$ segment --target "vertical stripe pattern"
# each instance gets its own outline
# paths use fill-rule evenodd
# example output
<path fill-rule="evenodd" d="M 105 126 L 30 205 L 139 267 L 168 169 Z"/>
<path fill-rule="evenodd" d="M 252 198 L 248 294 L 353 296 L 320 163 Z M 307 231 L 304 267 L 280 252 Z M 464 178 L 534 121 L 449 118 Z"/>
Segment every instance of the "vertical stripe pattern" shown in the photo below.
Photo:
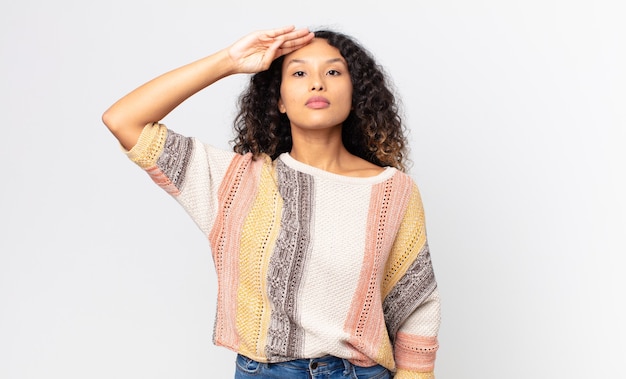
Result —
<path fill-rule="evenodd" d="M 296 297 L 298 292 L 310 241 L 310 229 L 312 213 L 313 182 L 310 176 L 288 168 L 279 160 L 276 167 L 279 190 L 284 202 L 281 224 L 281 228 L 277 242 L 268 267 L 268 296 L 272 306 L 266 351 L 268 358 L 287 358 L 299 356 L 304 344 L 304 332 L 298 325 L 298 313 Z"/>
<path fill-rule="evenodd" d="M 237 297 L 238 282 L 240 277 L 238 260 L 239 256 L 242 227 L 257 191 L 258 171 L 262 168 L 263 160 L 253 161 L 251 154 L 235 157 L 228 169 L 226 176 L 218 192 L 218 197 L 220 208 L 213 228 L 209 236 L 211 244 L 218 280 L 217 310 L 214 331 L 214 342 L 237 350 L 239 343 L 239 336 L 236 329 Z"/>
<path fill-rule="evenodd" d="M 383 305 L 383 310 L 386 317 L 388 332 L 392 339 L 394 338 L 401 325 L 418 306 L 423 303 L 436 288 L 436 284 L 429 251 L 428 244 L 425 244 L 420 251 L 416 260 L 414 260 L 405 274 L 395 286 L 385 299 Z"/>
<path fill-rule="evenodd" d="M 259 182 L 259 191 L 244 224 L 240 244 L 241 248 L 239 260 L 240 279 L 237 297 L 237 330 L 240 336 L 239 352 L 244 355 L 250 357 L 264 356 L 270 315 L 269 305 L 266 300 L 267 276 L 267 269 L 273 248 L 279 232 L 280 216 L 283 203 L 276 187 L 274 172 L 266 165 L 262 170 Z"/>
<path fill-rule="evenodd" d="M 411 188 L 405 176 L 395 176 L 373 187 L 371 199 L 366 238 L 367 244 L 364 259 L 361 265 L 361 274 L 358 286 L 345 327 L 347 332 L 351 335 L 350 342 L 360 354 L 352 360 L 365 365 L 372 364 L 371 356 L 378 356 L 379 344 L 383 344 L 386 349 L 390 350 L 390 343 L 383 334 L 385 321 L 382 312 L 382 300 L 380 296 L 380 285 L 385 264 L 399 228 L 403 213 L 409 198 Z"/>
<path fill-rule="evenodd" d="M 214 343 L 263 362 L 279 362 L 293 359 L 331 355 L 349 359 L 352 363 L 367 366 L 377 363 L 396 371 L 395 378 L 431 379 L 438 345 L 437 336 L 440 320 L 439 300 L 426 235 L 423 208 L 417 187 L 409 176 L 390 168 L 375 177 L 359 178 L 337 175 L 300 163 L 286 154 L 273 161 L 267 155 L 255 160 L 251 154 L 241 155 L 221 151 L 170 131 L 162 125 L 154 123 L 146 126 L 134 148 L 127 152 L 130 159 L 146 170 L 155 182 L 179 201 L 209 239 L 217 276 L 217 308 L 214 331 Z"/>

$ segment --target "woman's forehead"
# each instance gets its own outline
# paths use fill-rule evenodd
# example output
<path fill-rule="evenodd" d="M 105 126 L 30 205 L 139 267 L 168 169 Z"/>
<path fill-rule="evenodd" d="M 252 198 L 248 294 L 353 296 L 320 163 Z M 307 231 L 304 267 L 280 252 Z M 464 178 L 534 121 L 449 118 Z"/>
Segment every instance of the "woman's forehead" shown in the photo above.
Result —
<path fill-rule="evenodd" d="M 329 44 L 326 39 L 320 38 L 314 38 L 309 44 L 285 56 L 285 63 L 288 63 L 293 60 L 303 61 L 324 60 L 338 58 L 343 58 L 341 54 L 337 48 Z"/>

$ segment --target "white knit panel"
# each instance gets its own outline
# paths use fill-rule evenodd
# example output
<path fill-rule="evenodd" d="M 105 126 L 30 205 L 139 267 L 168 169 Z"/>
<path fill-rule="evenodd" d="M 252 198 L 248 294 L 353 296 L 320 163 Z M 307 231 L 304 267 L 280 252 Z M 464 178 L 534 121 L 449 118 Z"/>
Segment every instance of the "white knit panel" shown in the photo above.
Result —
<path fill-rule="evenodd" d="M 366 224 L 371 192 L 371 184 L 359 185 L 317 178 L 315 179 L 312 239 L 314 244 L 306 265 L 302 285 L 299 305 L 302 325 L 307 332 L 305 336 L 305 355 L 310 356 L 317 356 L 321 354 L 330 354 L 342 357 L 350 356 L 349 350 L 342 348 L 343 344 L 341 340 L 347 338 L 343 329 L 360 275 L 360 269 L 364 253 Z"/>
<path fill-rule="evenodd" d="M 400 328 L 401 332 L 407 333 L 419 336 L 432 337 L 437 336 L 440 324 L 440 301 L 437 287 L 420 307 L 408 318 Z"/>
<path fill-rule="evenodd" d="M 235 153 L 223 150 L 201 143 L 197 139 L 193 139 L 193 154 L 187 170 L 183 188 L 180 189 L 181 193 L 177 199 L 205 235 L 208 235 L 215 219 L 216 215 L 217 193 L 224 177 L 226 171 Z"/>

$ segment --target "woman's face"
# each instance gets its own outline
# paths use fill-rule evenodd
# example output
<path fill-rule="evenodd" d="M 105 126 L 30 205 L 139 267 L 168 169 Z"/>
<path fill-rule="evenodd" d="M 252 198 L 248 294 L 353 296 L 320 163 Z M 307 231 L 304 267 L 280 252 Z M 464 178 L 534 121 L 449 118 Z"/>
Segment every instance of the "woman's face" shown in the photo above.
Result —
<path fill-rule="evenodd" d="M 282 68 L 282 80 L 278 104 L 279 112 L 287 114 L 292 128 L 299 128 L 305 130 L 316 130 L 339 127 L 348 116 L 352 107 L 352 94 L 353 88 L 347 64 L 338 49 L 328 44 L 325 39 L 315 38 L 310 44 L 285 56 Z"/>

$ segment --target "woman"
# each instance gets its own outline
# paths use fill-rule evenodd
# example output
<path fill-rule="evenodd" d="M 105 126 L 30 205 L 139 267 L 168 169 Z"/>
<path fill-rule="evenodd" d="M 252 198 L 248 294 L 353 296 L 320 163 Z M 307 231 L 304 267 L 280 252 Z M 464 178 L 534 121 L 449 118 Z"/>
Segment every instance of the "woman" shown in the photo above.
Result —
<path fill-rule="evenodd" d="M 381 69 L 360 45 L 341 33 L 287 27 L 251 33 L 224 50 L 153 79 L 114 103 L 102 119 L 133 160 L 184 207 L 210 241 L 218 282 L 214 343 L 238 352 L 235 378 L 286 378 L 433 378 L 439 321 L 439 299 L 426 239 L 423 209 L 417 186 L 404 172 L 406 155 L 405 138 L 396 102 Z M 223 151 L 172 131 L 157 122 L 192 95 L 228 75 L 252 72 L 250 86 L 240 99 L 240 111 L 235 121 L 236 135 L 234 152 Z"/>

